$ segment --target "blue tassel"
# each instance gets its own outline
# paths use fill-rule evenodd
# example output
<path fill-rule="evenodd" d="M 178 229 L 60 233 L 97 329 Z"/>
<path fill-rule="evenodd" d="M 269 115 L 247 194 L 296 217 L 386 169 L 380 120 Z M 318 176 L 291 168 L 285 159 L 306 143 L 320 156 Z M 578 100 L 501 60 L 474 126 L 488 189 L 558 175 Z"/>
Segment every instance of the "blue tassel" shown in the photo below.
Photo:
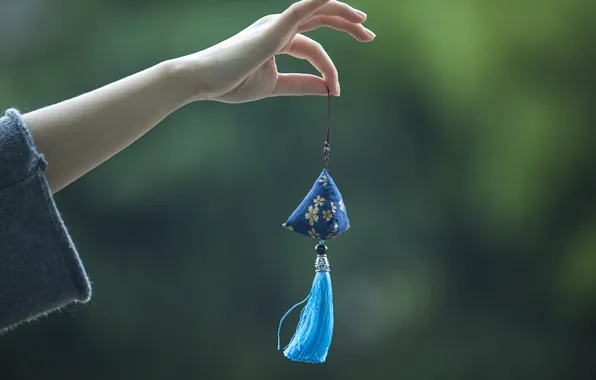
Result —
<path fill-rule="evenodd" d="M 326 359 L 332 338 L 334 319 L 333 299 L 329 263 L 325 254 L 318 254 L 315 264 L 316 272 L 310 293 L 308 297 L 288 310 L 280 321 L 278 332 L 278 351 L 280 347 L 280 333 L 282 324 L 287 315 L 297 307 L 307 302 L 301 313 L 296 331 L 289 343 L 283 350 L 284 355 L 291 360 L 310 363 L 323 363 Z M 325 252 L 327 247 L 320 243 L 317 247 L 317 252 Z"/>

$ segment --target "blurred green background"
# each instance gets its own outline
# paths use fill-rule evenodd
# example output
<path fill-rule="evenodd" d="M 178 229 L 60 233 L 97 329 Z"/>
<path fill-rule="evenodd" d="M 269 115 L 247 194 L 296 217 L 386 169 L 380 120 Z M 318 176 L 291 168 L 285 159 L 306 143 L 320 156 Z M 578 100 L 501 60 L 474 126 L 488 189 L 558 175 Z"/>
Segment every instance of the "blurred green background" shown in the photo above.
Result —
<path fill-rule="evenodd" d="M 286 231 L 280 226 L 306 193 L 320 171 L 326 111 L 325 97 L 281 98 L 240 105 L 207 102 L 190 105 L 172 115 L 137 143 L 55 196 L 93 282 L 95 294 L 90 305 L 75 305 L 0 337 L 0 379 L 406 379 L 590 379 L 596 372 L 596 106 L 596 42 L 596 3 L 586 0 L 499 1 L 355 0 L 350 3 L 369 14 L 366 25 L 378 34 L 373 44 L 361 44 L 343 34 L 326 29 L 309 34 L 324 45 L 338 67 L 343 95 L 334 101 L 331 172 L 346 201 L 353 228 L 330 246 L 337 324 L 326 365 L 292 363 L 275 349 L 277 324 L 286 309 L 308 294 L 313 276 L 314 242 Z M 167 59 L 201 50 L 232 35 L 265 14 L 281 12 L 291 1 L 139 0 L 2 0 L 0 30 L 0 106 L 31 110 L 80 94 Z M 307 63 L 283 56 L 277 60 L 281 72 L 314 71 Z M 281 339 L 287 342 L 294 330 L 297 312 L 286 323 Z"/>

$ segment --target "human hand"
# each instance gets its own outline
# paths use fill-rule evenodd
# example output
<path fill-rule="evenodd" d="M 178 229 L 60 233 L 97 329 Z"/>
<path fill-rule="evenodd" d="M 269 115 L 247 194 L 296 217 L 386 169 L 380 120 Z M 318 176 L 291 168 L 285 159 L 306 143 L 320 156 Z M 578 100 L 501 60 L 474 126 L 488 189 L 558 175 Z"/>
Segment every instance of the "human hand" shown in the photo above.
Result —
<path fill-rule="evenodd" d="M 327 27 L 347 33 L 362 42 L 369 42 L 376 38 L 374 34 L 362 25 L 366 18 L 365 14 L 344 3 L 333 0 L 304 0 L 294 3 L 282 13 L 265 16 L 236 35 L 220 43 L 205 50 L 173 60 L 175 66 L 182 75 L 183 81 L 189 93 L 189 101 L 212 100 L 230 103 L 248 102 L 274 96 L 327 95 L 328 89 L 334 96 L 339 96 L 340 92 L 337 69 L 327 53 L 319 43 L 301 34 L 322 27 Z M 322 75 L 322 77 L 308 74 L 290 73 L 278 73 L 275 58 L 276 54 L 288 54 L 297 58 L 308 60 Z"/>

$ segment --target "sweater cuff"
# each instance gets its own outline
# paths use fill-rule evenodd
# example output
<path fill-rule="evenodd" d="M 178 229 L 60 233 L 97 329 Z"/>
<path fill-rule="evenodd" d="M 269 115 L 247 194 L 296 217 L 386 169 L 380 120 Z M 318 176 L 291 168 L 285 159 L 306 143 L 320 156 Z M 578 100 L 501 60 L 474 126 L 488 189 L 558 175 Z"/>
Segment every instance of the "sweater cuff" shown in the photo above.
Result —
<path fill-rule="evenodd" d="M 87 302 L 91 295 L 90 283 L 77 251 L 57 209 L 50 189 L 43 173 L 47 165 L 42 155 L 36 151 L 33 139 L 17 110 L 11 109 L 0 120 L 0 331 L 24 321 L 30 320 L 73 302 Z"/>
<path fill-rule="evenodd" d="M 23 121 L 19 112 L 15 109 L 10 109 L 5 112 L 5 117 L 0 118 L 0 189 L 17 183 L 28 177 L 32 172 L 38 168 L 45 170 L 47 164 L 42 155 L 37 152 L 32 137 Z"/>

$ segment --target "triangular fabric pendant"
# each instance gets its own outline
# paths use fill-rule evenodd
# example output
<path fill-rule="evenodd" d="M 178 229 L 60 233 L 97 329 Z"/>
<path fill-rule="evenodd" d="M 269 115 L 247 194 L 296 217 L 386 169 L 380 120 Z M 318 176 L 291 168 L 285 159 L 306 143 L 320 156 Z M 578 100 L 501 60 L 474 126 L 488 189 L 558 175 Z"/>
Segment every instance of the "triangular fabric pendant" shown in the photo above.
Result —
<path fill-rule="evenodd" d="M 309 193 L 284 224 L 283 227 L 302 235 L 318 240 L 326 240 L 335 238 L 345 231 L 350 228 L 346 207 L 340 192 L 326 169 L 323 169 Z"/>

